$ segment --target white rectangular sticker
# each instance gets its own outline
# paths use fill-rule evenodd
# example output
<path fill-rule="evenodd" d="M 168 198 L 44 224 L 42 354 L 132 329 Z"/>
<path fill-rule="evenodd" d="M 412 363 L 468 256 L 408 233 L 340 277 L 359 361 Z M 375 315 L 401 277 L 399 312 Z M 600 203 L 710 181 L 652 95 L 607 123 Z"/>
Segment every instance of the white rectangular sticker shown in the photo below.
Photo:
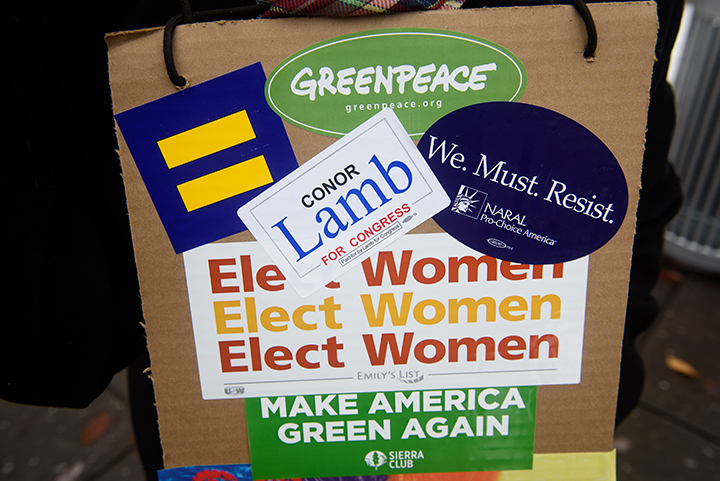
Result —
<path fill-rule="evenodd" d="M 497 260 L 466 247 L 447 234 L 422 234 L 403 236 L 307 299 L 300 298 L 286 282 L 286 277 L 257 243 L 226 243 L 206 245 L 183 253 L 203 399 L 312 394 L 555 384 L 580 383 L 588 265 L 588 257 L 561 264 L 536 266 Z"/>
<path fill-rule="evenodd" d="M 392 110 L 386 108 L 239 209 L 237 214 L 275 262 L 301 297 L 308 296 L 449 205 L 451 201 Z"/>

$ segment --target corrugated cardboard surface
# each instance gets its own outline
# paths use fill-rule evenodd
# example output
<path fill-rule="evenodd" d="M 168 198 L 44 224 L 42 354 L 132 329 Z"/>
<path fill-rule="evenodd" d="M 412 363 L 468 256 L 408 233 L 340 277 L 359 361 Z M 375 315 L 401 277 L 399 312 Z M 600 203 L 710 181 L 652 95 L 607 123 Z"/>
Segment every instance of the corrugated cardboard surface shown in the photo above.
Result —
<path fill-rule="evenodd" d="M 528 72 L 528 84 L 521 101 L 555 110 L 581 123 L 605 142 L 623 167 L 629 188 L 629 210 L 621 230 L 607 245 L 591 255 L 581 384 L 538 388 L 535 453 L 611 451 L 623 325 L 642 158 L 649 90 L 657 25 L 654 2 L 634 2 L 619 4 L 591 4 L 591 10 L 597 24 L 599 40 L 596 59 L 590 63 L 582 57 L 587 35 L 578 13 L 570 6 L 523 7 L 415 13 L 347 18 L 305 18 L 223 22 L 180 26 L 175 33 L 175 57 L 178 70 L 193 85 L 261 60 L 267 75 L 287 56 L 319 41 L 354 32 L 382 28 L 415 27 L 444 29 L 476 35 L 502 45 L 520 58 Z M 152 366 L 166 468 L 188 465 L 243 463 L 250 462 L 243 400 L 202 401 L 182 257 L 175 254 L 122 137 L 118 133 Z M 112 35 L 108 37 L 111 85 L 116 113 L 172 93 L 176 90 L 166 75 L 162 52 L 162 29 Z M 300 164 L 305 162 L 335 140 L 284 124 Z M 417 231 L 439 232 L 436 224 L 429 220 Z M 253 241 L 247 231 L 224 241 Z"/>

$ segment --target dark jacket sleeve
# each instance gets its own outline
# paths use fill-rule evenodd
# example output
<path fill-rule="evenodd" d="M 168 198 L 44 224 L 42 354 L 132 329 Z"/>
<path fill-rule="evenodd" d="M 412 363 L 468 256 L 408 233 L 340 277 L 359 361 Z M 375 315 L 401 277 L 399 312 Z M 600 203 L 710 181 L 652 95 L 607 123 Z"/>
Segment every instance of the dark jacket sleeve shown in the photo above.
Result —
<path fill-rule="evenodd" d="M 12 402 L 69 407 L 84 407 L 103 391 L 115 373 L 137 358 L 144 346 L 141 308 L 115 136 L 107 74 L 107 59 L 103 33 L 109 24 L 96 17 L 91 3 L 69 7 L 61 2 L 13 2 L 1 32 L 4 56 L 2 81 L 4 126 L 2 130 L 2 211 L 3 215 L 2 312 L 0 323 L 0 397 Z"/>

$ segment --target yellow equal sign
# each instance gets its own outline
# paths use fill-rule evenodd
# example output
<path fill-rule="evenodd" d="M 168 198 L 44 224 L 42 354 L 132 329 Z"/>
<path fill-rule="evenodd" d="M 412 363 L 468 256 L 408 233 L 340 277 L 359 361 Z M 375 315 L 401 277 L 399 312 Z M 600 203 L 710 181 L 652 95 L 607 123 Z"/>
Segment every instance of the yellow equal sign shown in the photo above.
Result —
<path fill-rule="evenodd" d="M 159 141 L 157 143 L 169 168 L 173 168 L 245 142 L 254 139 L 256 136 L 246 111 L 243 110 Z"/>
<path fill-rule="evenodd" d="M 192 211 L 273 182 L 273 178 L 264 157 L 262 155 L 243 162 L 192 180 L 177 186 L 179 192 L 187 210 Z"/>
<path fill-rule="evenodd" d="M 255 133 L 245 110 L 243 110 L 157 142 L 168 168 L 173 168 L 221 151 L 256 138 Z M 261 155 L 237 164 L 189 181 L 177 186 L 179 193 L 188 212 L 201 208 L 273 182 L 265 157 Z"/>

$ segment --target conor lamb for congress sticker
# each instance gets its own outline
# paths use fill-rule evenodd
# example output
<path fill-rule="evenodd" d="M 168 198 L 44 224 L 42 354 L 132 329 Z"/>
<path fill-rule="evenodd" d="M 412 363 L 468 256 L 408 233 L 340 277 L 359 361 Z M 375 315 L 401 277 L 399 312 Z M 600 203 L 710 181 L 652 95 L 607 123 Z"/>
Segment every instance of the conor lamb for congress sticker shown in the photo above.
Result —
<path fill-rule="evenodd" d="M 418 148 L 451 198 L 451 205 L 433 217 L 445 231 L 467 246 L 501 259 L 528 264 L 546 264 L 570 261 L 592 253 L 608 242 L 622 225 L 628 205 L 628 189 L 622 169 L 609 149 L 590 131 L 571 119 L 551 110 L 527 104 L 506 102 L 490 102 L 461 108 L 443 117 L 430 127 L 420 141 Z"/>
<path fill-rule="evenodd" d="M 238 209 L 238 215 L 274 261 L 301 297 L 308 296 L 431 217 L 449 204 L 450 200 L 392 110 L 384 109 L 294 171 L 281 182 Z"/>

